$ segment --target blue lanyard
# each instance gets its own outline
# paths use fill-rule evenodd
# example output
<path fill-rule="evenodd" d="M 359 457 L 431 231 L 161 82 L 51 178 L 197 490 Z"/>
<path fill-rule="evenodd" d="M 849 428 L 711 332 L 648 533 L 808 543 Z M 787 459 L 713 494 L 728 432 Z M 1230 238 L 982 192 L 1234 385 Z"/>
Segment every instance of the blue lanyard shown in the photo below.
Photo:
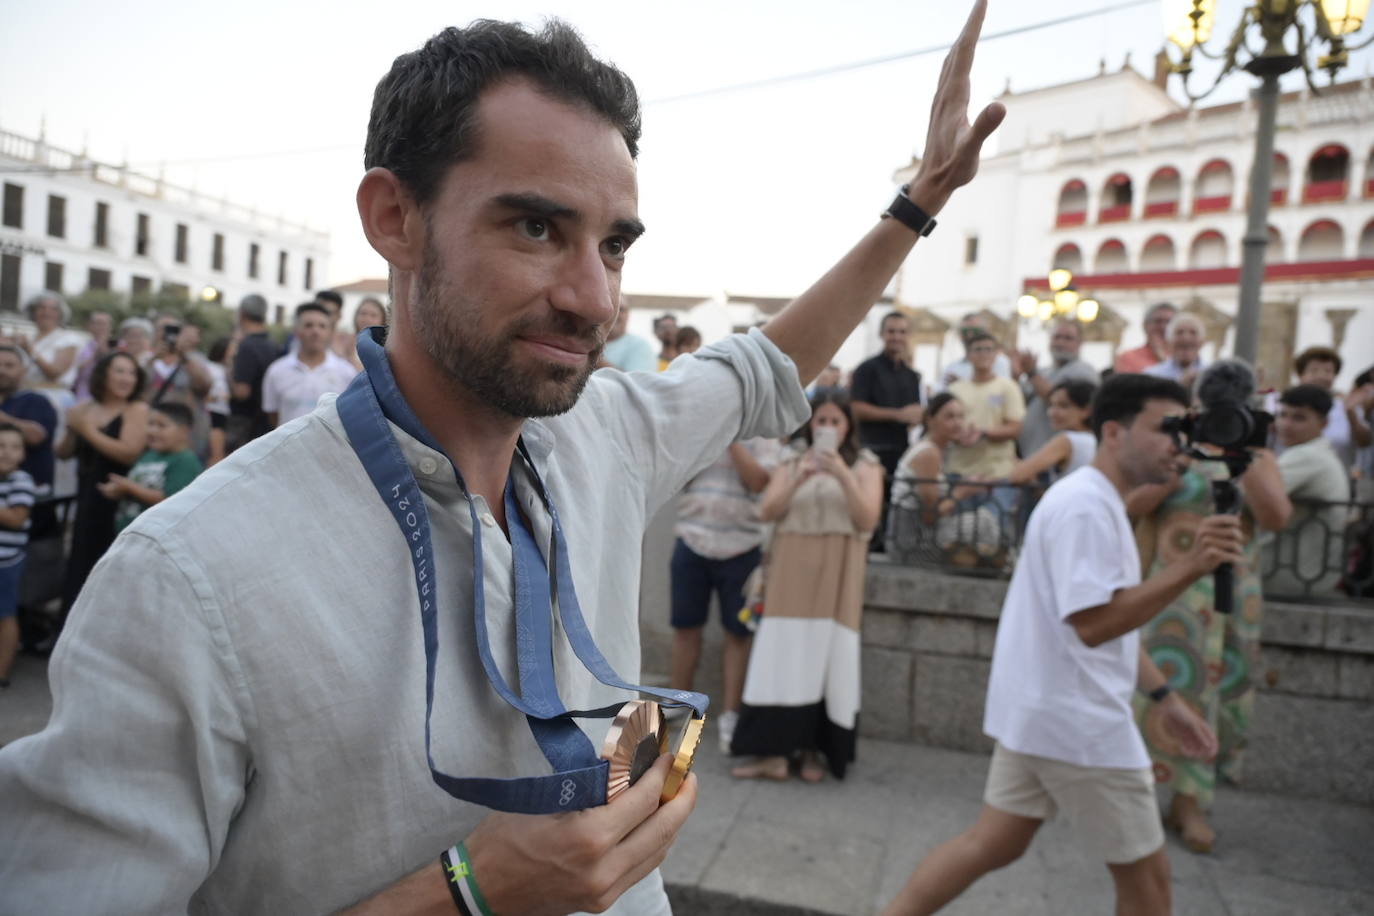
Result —
<path fill-rule="evenodd" d="M 434 783 L 456 798 L 500 811 L 537 814 L 581 809 L 605 804 L 609 769 L 573 718 L 611 718 L 622 703 L 591 710 L 567 710 L 559 697 L 553 665 L 552 600 L 556 595 L 558 618 L 578 660 L 600 683 L 691 707 L 699 717 L 704 714 L 709 698 L 694 692 L 652 689 L 624 682 L 600 653 L 582 615 L 573 583 L 567 543 L 557 512 L 522 439 L 517 447 L 553 526 L 552 563 L 546 563 L 515 499 L 513 480 L 507 479 L 504 500 L 512 550 L 516 620 L 516 652 L 521 694 L 513 693 L 493 660 L 486 618 L 481 526 L 473 500 L 456 465 L 452 467 L 469 509 L 472 535 L 473 613 L 478 654 L 488 681 L 505 702 L 525 714 L 535 740 L 555 772 L 550 775 L 504 779 L 451 776 L 436 769 L 431 750 L 431 726 L 438 641 L 432 538 L 423 496 L 387 420 L 433 450 L 444 452 L 416 417 L 397 387 L 382 345 L 384 329 L 372 328 L 360 334 L 357 351 L 365 368 L 337 400 L 336 407 L 351 444 L 378 493 L 391 512 L 408 547 L 418 593 L 426 660 L 425 750 Z"/>

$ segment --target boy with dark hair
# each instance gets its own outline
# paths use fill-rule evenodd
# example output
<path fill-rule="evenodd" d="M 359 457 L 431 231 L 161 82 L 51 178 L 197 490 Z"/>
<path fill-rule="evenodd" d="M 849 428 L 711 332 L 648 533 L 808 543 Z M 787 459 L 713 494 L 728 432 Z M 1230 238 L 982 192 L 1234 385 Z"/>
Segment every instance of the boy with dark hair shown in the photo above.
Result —
<path fill-rule="evenodd" d="M 981 814 L 973 827 L 934 850 L 915 870 L 886 916 L 932 913 L 988 872 L 1019 859 L 1042 823 L 1061 811 L 1086 848 L 1106 861 L 1116 885 L 1117 913 L 1169 913 L 1169 869 L 1148 752 L 1132 714 L 1131 695 L 1137 688 L 1160 705 L 1160 721 L 1188 755 L 1205 759 L 1217 752 L 1216 736 L 1189 705 L 1169 690 L 1166 679 L 1140 647 L 1137 631 L 1190 585 L 1222 562 L 1243 562 L 1240 524 L 1234 516 L 1210 516 L 1200 523 L 1190 555 L 1142 584 L 1139 557 L 1123 497 L 1136 486 L 1167 481 L 1181 453 L 1173 437 L 1163 429 L 1164 418 L 1183 414 L 1190 402 L 1182 386 L 1164 379 L 1124 373 L 1104 382 L 1095 404 L 1092 424 L 1100 444 L 1092 463 L 1052 486 L 1033 512 L 1001 614 L 988 689 L 984 731 L 996 741 Z"/>
<path fill-rule="evenodd" d="M 333 290 L 326 289 L 317 292 L 314 302 L 323 307 L 330 319 L 331 325 L 337 325 L 342 312 L 343 304 L 343 298 L 341 294 Z"/>
<path fill-rule="evenodd" d="M 0 688 L 8 688 L 11 668 L 17 652 L 19 637 L 17 616 L 19 587 L 25 560 L 31 510 L 35 500 L 33 479 L 20 466 L 25 456 L 24 434 L 14 423 L 0 422 Z"/>
<path fill-rule="evenodd" d="M 193 419 L 190 409 L 179 403 L 155 404 L 150 410 L 147 427 L 148 448 L 133 465 L 127 476 L 112 474 L 98 488 L 107 499 L 119 502 L 115 518 L 116 532 L 122 531 L 146 508 L 162 501 L 189 485 L 203 469 L 202 463 L 189 446 Z"/>
<path fill-rule="evenodd" d="M 1295 508 L 1284 530 L 1266 544 L 1264 592 L 1285 595 L 1333 595 L 1341 573 L 1345 509 L 1343 505 L 1351 499 L 1351 476 L 1325 434 L 1333 402 L 1332 394 L 1317 384 L 1301 384 L 1285 390 L 1280 398 L 1274 431 L 1283 450 L 1276 459 L 1284 487 Z"/>

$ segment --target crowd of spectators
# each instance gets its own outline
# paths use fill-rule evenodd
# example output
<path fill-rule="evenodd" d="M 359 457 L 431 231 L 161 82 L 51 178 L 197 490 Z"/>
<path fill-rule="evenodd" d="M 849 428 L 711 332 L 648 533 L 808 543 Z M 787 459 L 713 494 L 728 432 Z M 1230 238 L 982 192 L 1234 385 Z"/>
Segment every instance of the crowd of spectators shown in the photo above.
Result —
<path fill-rule="evenodd" d="M 355 337 L 363 328 L 387 324 L 386 308 L 375 299 L 364 300 L 354 312 L 352 330 L 338 328 L 342 297 L 327 289 L 296 308 L 294 325 L 285 343 L 271 335 L 264 297 L 250 293 L 239 304 L 235 331 L 206 345 L 199 325 L 169 313 L 129 317 L 116 326 L 111 315 L 100 310 L 87 315 L 83 330 L 71 329 L 72 311 L 61 295 L 44 291 L 25 307 L 35 331 L 0 338 L 0 625 L 0 684 L 6 684 L 14 643 L 42 653 L 50 650 L 87 577 L 118 534 L 146 508 L 176 493 L 235 449 L 313 409 L 322 395 L 342 392 L 358 371 Z"/>
<path fill-rule="evenodd" d="M 819 780 L 827 771 L 841 776 L 853 753 L 851 728 L 858 697 L 849 690 L 851 636 L 857 632 L 864 560 L 852 550 L 858 538 L 896 563 L 932 561 L 946 568 L 979 567 L 1009 573 L 1016 560 L 1017 529 L 1046 488 L 1092 462 L 1098 445 L 1090 424 L 1099 384 L 1114 373 L 1143 373 L 1194 388 L 1204 372 L 1205 327 L 1197 316 L 1163 302 L 1146 311 L 1144 346 L 1119 353 L 1113 367 L 1102 372 L 1082 358 L 1083 326 L 1070 320 L 1050 328 L 1048 361 L 1002 346 L 981 314 L 969 315 L 957 326 L 965 356 L 942 371 L 935 391 L 912 364 L 909 317 L 894 310 L 879 323 L 880 352 L 859 364 L 847 380 L 831 365 L 806 389 L 814 407 L 812 421 L 787 442 L 736 444 L 682 493 L 672 568 L 673 686 L 688 690 L 698 666 L 708 607 L 714 594 L 725 630 L 725 704 L 720 737 L 723 750 L 754 756 L 734 770 L 742 778 Z M 1193 849 L 1210 849 L 1212 835 L 1206 816 L 1217 780 L 1238 777 L 1253 700 L 1252 666 L 1257 658 L 1264 594 L 1305 597 L 1369 593 L 1352 578 L 1353 552 L 1370 551 L 1351 515 L 1369 495 L 1374 384 L 1366 372 L 1346 395 L 1332 390 L 1343 364 L 1334 349 L 1314 346 L 1296 356 L 1294 385 L 1253 399 L 1275 415 L 1268 448 L 1260 449 L 1238 480 L 1246 562 L 1236 570 L 1236 614 L 1213 614 L 1211 579 L 1199 580 L 1142 631 L 1142 640 L 1180 691 L 1219 735 L 1219 754 L 1206 762 L 1180 755 L 1142 705 L 1137 711 L 1161 782 L 1173 791 L 1170 819 Z M 1134 491 L 1128 501 L 1146 576 L 1159 572 L 1189 551 L 1191 533 L 1212 509 L 1212 481 L 1228 474 L 1224 462 L 1181 456 L 1171 481 Z M 616 323 L 607 363 L 625 369 L 662 370 L 700 336 L 665 315 L 653 323 L 662 348 L 655 368 L 649 343 L 626 332 L 627 308 Z M 1224 700 L 1212 673 L 1231 672 Z M 815 431 L 828 426 L 840 435 L 816 444 Z"/>

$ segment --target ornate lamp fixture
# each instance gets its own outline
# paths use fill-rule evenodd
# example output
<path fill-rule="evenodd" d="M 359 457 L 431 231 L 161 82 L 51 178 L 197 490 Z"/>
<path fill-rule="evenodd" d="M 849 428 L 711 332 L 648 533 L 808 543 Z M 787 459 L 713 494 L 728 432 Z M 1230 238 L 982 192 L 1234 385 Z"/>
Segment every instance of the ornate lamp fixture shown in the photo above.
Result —
<path fill-rule="evenodd" d="M 1043 326 L 1062 320 L 1072 319 L 1085 323 L 1090 323 L 1096 320 L 1100 312 L 1100 305 L 1094 298 L 1082 298 L 1074 285 L 1072 272 L 1063 268 L 1052 270 L 1048 276 L 1050 297 L 1043 300 L 1032 294 L 1020 296 L 1017 306 L 1018 315 L 1023 319 L 1040 321 Z"/>
<path fill-rule="evenodd" d="M 1214 28 L 1216 0 L 1162 0 L 1167 40 L 1181 51 L 1180 59 L 1170 65 L 1182 78 L 1184 92 L 1193 103 L 1210 94 L 1233 70 L 1242 69 L 1261 79 L 1254 160 L 1251 173 L 1247 226 L 1244 238 L 1240 297 L 1236 322 L 1236 356 L 1254 362 L 1258 341 L 1260 298 L 1268 236 L 1267 229 L 1279 76 L 1302 66 L 1308 85 L 1316 92 L 1310 55 L 1319 41 L 1327 44 L 1330 52 L 1317 58 L 1316 65 L 1333 80 L 1349 59 L 1345 38 L 1362 28 L 1371 0 L 1254 0 L 1245 9 L 1224 51 L 1213 55 L 1205 46 Z M 1222 69 L 1211 87 L 1197 95 L 1188 88 L 1194 52 L 1222 61 Z M 1253 27 L 1258 30 L 1264 48 L 1256 52 L 1247 44 Z M 1296 34 L 1296 53 L 1290 52 L 1286 44 L 1290 30 Z M 1374 40 L 1374 36 L 1352 47 L 1358 49 Z M 1305 8 L 1311 11 L 1309 16 L 1300 15 Z"/>

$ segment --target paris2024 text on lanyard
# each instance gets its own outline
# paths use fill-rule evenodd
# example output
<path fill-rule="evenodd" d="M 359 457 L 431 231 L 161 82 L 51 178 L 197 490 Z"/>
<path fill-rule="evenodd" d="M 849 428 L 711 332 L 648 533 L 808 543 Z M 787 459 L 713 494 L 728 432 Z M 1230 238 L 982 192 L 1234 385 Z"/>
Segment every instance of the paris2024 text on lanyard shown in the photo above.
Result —
<path fill-rule="evenodd" d="M 559 696 L 553 669 L 552 597 L 549 586 L 549 567 L 515 503 L 513 481 L 508 479 L 504 497 L 512 551 L 517 635 L 517 661 L 521 690 L 517 696 L 506 683 L 492 657 L 485 610 L 481 524 L 472 498 L 456 466 L 454 471 L 471 513 L 473 592 L 472 606 L 478 654 L 489 683 L 508 704 L 525 714 L 535 740 L 555 772 L 549 775 L 506 779 L 453 776 L 436 770 L 431 749 L 431 723 L 438 642 L 434 563 L 430 526 L 420 489 L 389 426 L 389 420 L 431 449 L 444 452 L 419 421 L 398 389 L 382 345 L 384 330 L 373 327 L 359 335 L 358 352 L 364 368 L 335 403 L 351 444 L 377 491 L 392 514 L 407 545 L 419 598 L 426 662 L 425 750 L 434 783 L 456 798 L 499 811 L 540 814 L 582 809 L 606 803 L 609 763 L 600 757 L 573 717 L 609 718 L 622 709 L 623 703 L 592 710 L 566 710 Z M 656 690 L 628 683 L 618 676 L 597 648 L 581 612 L 574 588 L 567 544 L 557 512 L 522 440 L 518 447 L 551 520 L 553 533 L 553 571 L 560 621 L 577 658 L 600 683 L 690 707 L 698 718 L 704 715 L 709 698 L 693 691 Z"/>

